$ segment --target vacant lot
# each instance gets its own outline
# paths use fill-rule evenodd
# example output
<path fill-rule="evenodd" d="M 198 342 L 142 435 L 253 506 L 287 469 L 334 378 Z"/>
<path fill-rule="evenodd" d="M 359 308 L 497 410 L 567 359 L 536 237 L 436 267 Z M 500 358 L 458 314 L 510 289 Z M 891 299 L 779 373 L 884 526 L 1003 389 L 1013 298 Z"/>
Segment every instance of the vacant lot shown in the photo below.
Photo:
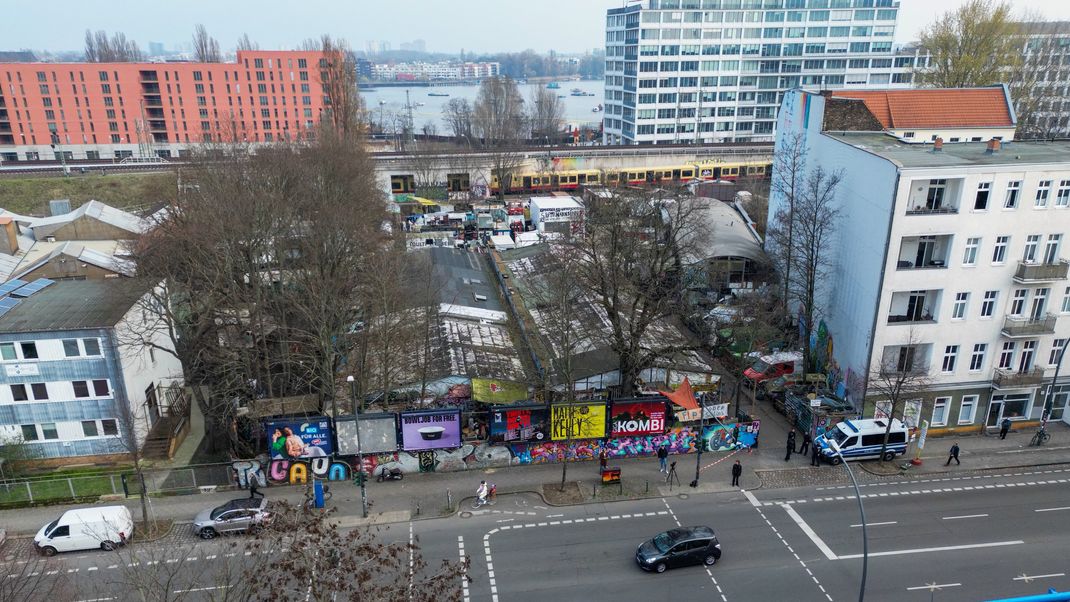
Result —
<path fill-rule="evenodd" d="M 98 174 L 74 175 L 67 177 L 9 177 L 0 179 L 0 208 L 24 215 L 48 215 L 48 201 L 55 199 L 70 199 L 73 209 L 92 199 L 120 208 L 135 208 L 150 207 L 166 199 L 176 186 L 176 175 L 172 173 L 103 175 Z"/>

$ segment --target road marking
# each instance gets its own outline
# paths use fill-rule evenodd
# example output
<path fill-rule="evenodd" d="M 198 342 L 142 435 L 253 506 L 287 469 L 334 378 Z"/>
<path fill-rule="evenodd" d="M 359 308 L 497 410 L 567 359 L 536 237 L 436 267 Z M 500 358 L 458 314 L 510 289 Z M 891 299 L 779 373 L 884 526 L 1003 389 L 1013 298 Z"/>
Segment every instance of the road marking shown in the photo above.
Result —
<path fill-rule="evenodd" d="M 1029 582 L 1036 579 L 1047 578 L 1061 577 L 1065 576 L 1065 573 L 1057 573 L 1051 574 L 1029 576 L 1024 574 L 1018 577 L 1012 579 L 1016 581 L 1020 581 Z"/>
<path fill-rule="evenodd" d="M 897 524 L 897 521 L 890 521 L 886 522 L 865 523 L 867 527 L 879 526 L 888 525 L 892 525 Z M 853 528 L 858 528 L 864 526 L 861 524 L 853 524 L 849 526 Z"/>
<path fill-rule="evenodd" d="M 992 542 L 988 543 L 938 547 L 880 552 L 870 552 L 869 557 L 915 554 L 920 553 L 950 551 L 957 550 L 998 547 L 1024 544 L 1023 540 L 1013 540 L 1015 541 Z M 838 559 L 843 560 L 863 558 L 861 554 L 839 556 Z"/>
<path fill-rule="evenodd" d="M 107 597 L 103 598 L 88 599 L 77 601 L 80 602 L 106 602 L 111 600 L 115 600 L 117 598 L 111 597 Z"/>
<path fill-rule="evenodd" d="M 986 513 L 984 514 L 966 515 L 956 516 L 942 517 L 942 520 L 952 520 L 974 518 L 986 517 L 990 516 Z"/>
<path fill-rule="evenodd" d="M 1036 509 L 1035 512 L 1044 512 L 1055 511 L 1070 510 L 1070 507 L 1055 507 L 1057 508 L 1052 508 Z"/>
<path fill-rule="evenodd" d="M 187 593 L 205 591 L 209 591 L 221 589 L 225 589 L 229 586 L 225 585 L 220 586 L 215 586 L 207 587 L 195 588 L 180 590 L 175 590 L 172 592 L 176 594 L 183 593 Z"/>
<path fill-rule="evenodd" d="M 944 588 L 956 587 L 961 586 L 961 583 L 939 584 L 933 583 L 922 586 L 908 587 L 906 591 L 927 590 L 934 592 Z"/>
<path fill-rule="evenodd" d="M 807 566 L 805 562 L 794 551 L 790 545 L 780 534 L 775 528 L 766 516 L 760 504 L 754 504 L 754 505 L 759 515 L 774 532 L 801 565 L 829 602 L 833 602 L 833 598 L 828 593 L 818 579 Z"/>
<path fill-rule="evenodd" d="M 757 507 L 761 507 L 761 502 L 759 502 L 755 496 L 748 490 L 743 489 L 742 492 L 746 498 L 751 504 L 752 506 Z"/>
<path fill-rule="evenodd" d="M 415 548 L 414 541 L 414 531 L 412 522 L 410 519 L 409 526 L 409 569 L 408 586 L 409 598 L 411 601 L 413 597 L 414 577 L 414 552 Z"/>
<path fill-rule="evenodd" d="M 828 560 L 836 560 L 837 556 L 817 534 L 791 506 L 783 503 L 782 506 L 789 516 L 811 540 L 826 557 Z"/>
<path fill-rule="evenodd" d="M 470 602 L 470 595 L 469 584 L 470 578 L 469 574 L 470 566 L 470 558 L 466 555 L 465 550 L 464 539 L 462 535 L 458 535 L 458 548 L 459 558 L 462 568 L 462 572 L 461 576 L 462 586 L 463 602 Z"/>

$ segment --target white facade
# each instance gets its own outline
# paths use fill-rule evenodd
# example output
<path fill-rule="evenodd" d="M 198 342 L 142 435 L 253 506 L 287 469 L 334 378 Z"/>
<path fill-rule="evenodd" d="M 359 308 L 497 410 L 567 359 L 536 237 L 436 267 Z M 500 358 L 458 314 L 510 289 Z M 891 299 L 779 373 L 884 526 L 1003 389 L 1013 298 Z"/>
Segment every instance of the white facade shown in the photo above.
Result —
<path fill-rule="evenodd" d="M 772 140 L 777 111 L 785 91 L 798 87 L 810 89 L 909 87 L 909 70 L 897 66 L 893 43 L 899 8 L 899 0 L 872 0 L 831 3 L 827 0 L 647 0 L 607 12 L 604 137 L 607 143 L 668 143 Z"/>
<path fill-rule="evenodd" d="M 935 153 L 932 148 L 900 143 L 885 134 L 820 134 L 825 99 L 795 91 L 787 95 L 779 126 L 782 132 L 804 131 L 810 151 L 808 169 L 818 165 L 829 171 L 846 170 L 838 196 L 843 214 L 835 247 L 837 264 L 822 293 L 826 324 L 835 342 L 835 359 L 842 377 L 860 382 L 880 366 L 909 364 L 927 368 L 932 383 L 919 417 L 936 429 L 967 430 L 998 426 L 999 420 L 1040 420 L 1060 349 L 1070 337 L 1070 284 L 1066 260 L 1070 230 L 1070 143 L 1011 143 L 993 153 L 982 143 L 963 143 Z M 1070 421 L 1070 365 L 1065 365 L 1055 393 L 1052 418 Z M 770 205 L 771 217 L 783 200 L 775 196 Z"/>

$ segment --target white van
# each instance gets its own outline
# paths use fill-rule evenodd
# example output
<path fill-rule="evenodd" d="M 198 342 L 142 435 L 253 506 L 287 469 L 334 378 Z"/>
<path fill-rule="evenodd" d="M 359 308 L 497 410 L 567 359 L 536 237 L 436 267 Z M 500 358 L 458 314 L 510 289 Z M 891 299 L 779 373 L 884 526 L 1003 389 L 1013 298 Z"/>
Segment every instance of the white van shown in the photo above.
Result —
<path fill-rule="evenodd" d="M 813 444 L 819 448 L 820 456 L 833 464 L 840 464 L 841 457 L 848 460 L 876 458 L 880 456 L 886 430 L 888 426 L 887 419 L 872 419 L 846 420 L 837 424 L 815 439 Z M 884 460 L 893 460 L 895 456 L 905 454 L 909 440 L 909 430 L 897 419 L 892 419 L 891 429 L 888 435 L 888 442 L 884 456 Z M 829 445 L 830 440 L 836 442 L 840 449 L 840 456 Z"/>
<path fill-rule="evenodd" d="M 59 552 L 94 549 L 113 550 L 116 546 L 125 544 L 133 535 L 134 525 L 130 510 L 124 506 L 106 506 L 70 510 L 63 513 L 60 517 L 41 528 L 34 538 L 34 545 L 38 552 L 46 556 L 51 556 Z"/>

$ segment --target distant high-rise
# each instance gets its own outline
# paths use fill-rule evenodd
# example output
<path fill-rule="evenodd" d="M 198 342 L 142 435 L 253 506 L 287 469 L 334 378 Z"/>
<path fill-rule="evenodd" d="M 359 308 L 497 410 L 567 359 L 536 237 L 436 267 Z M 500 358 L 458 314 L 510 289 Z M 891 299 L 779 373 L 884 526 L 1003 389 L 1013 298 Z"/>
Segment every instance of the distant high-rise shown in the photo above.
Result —
<path fill-rule="evenodd" d="M 165 48 L 163 43 L 159 42 L 149 41 L 148 46 L 149 56 L 156 57 L 163 56 L 165 53 Z"/>
<path fill-rule="evenodd" d="M 777 110 L 786 90 L 798 87 L 810 90 L 832 89 L 910 87 L 909 71 L 896 67 L 893 43 L 900 0 L 644 0 L 607 11 L 604 131 L 606 143 L 641 144 L 772 140 Z"/>

